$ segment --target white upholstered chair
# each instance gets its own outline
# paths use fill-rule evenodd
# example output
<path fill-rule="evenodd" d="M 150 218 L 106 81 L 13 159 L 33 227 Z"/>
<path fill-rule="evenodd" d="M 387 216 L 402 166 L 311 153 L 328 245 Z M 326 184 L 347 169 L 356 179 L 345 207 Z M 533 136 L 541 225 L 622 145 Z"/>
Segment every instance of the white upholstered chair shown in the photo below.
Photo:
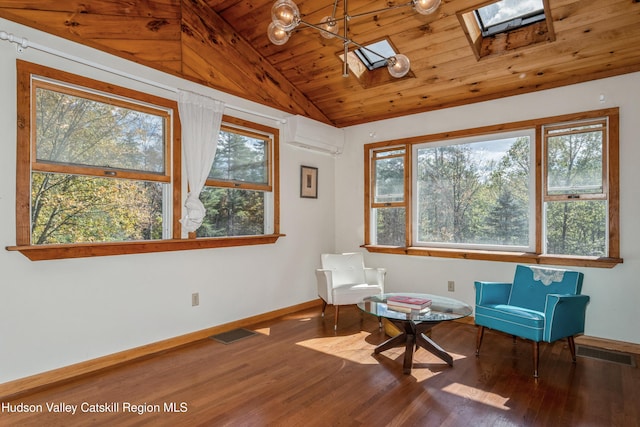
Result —
<path fill-rule="evenodd" d="M 366 297 L 383 293 L 386 270 L 382 268 L 366 268 L 364 264 L 363 255 L 359 253 L 346 253 L 342 254 L 321 254 L 321 268 L 316 270 L 318 296 L 323 299 L 322 317 L 328 304 L 334 305 L 335 311 L 334 329 L 337 329 L 339 306 L 356 304 Z"/>

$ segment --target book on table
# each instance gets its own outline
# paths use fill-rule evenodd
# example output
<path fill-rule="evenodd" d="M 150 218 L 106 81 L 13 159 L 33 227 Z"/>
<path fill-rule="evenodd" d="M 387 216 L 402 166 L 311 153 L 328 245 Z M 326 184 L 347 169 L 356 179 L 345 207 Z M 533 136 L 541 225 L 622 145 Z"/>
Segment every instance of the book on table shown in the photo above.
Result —
<path fill-rule="evenodd" d="M 394 296 L 389 296 L 387 299 L 387 306 L 399 307 L 403 307 L 416 310 L 421 310 L 431 306 L 432 300 L 425 298 L 396 295 Z"/>
<path fill-rule="evenodd" d="M 426 307 L 421 309 L 419 308 L 413 308 L 402 306 L 397 306 L 392 303 L 388 302 L 386 307 L 390 310 L 399 312 L 404 313 L 417 313 L 424 314 L 430 312 L 430 307 Z"/>

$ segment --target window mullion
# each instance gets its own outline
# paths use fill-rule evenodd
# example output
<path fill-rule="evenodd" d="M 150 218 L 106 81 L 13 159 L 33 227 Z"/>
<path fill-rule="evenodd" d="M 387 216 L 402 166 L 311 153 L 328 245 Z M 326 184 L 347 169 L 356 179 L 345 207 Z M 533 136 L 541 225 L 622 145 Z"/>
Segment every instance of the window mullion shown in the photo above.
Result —
<path fill-rule="evenodd" d="M 271 192 L 273 188 L 269 185 L 260 184 L 252 183 L 237 181 L 229 181 L 208 179 L 205 184 L 207 186 L 214 187 L 229 188 L 249 190 L 266 191 Z"/>
<path fill-rule="evenodd" d="M 543 139 L 542 132 L 544 128 L 542 125 L 537 125 L 535 133 L 534 156 L 535 157 L 534 182 L 535 211 L 535 235 L 534 252 L 540 255 L 543 251 L 544 231 L 543 227 L 544 219 L 544 208 L 543 197 L 546 192 L 546 178 L 542 178 L 546 173 L 546 158 L 543 154 Z"/>
<path fill-rule="evenodd" d="M 556 195 L 544 195 L 544 202 L 555 202 L 562 201 L 571 202 L 575 202 L 587 200 L 607 200 L 607 193 L 599 193 L 595 194 L 578 194 Z"/>
<path fill-rule="evenodd" d="M 406 207 L 406 203 L 403 201 L 401 202 L 396 202 L 372 203 L 371 206 L 373 208 L 381 208 L 379 209 L 386 208 L 395 208 L 399 207 L 401 208 Z"/>
<path fill-rule="evenodd" d="M 132 179 L 167 183 L 171 181 L 171 177 L 161 174 L 142 173 L 137 171 L 124 170 L 113 168 L 105 168 L 58 164 L 54 163 L 40 162 L 35 161 L 32 165 L 32 170 L 40 172 L 90 176 L 106 178 Z"/>
<path fill-rule="evenodd" d="M 602 190 L 603 192 L 608 198 L 609 190 L 609 132 L 607 124 L 609 119 L 606 119 L 603 124 L 602 131 Z"/>
<path fill-rule="evenodd" d="M 406 218 L 405 225 L 406 246 L 408 247 L 412 246 L 414 240 L 413 231 L 412 198 L 412 191 L 413 187 L 412 183 L 413 171 L 413 165 L 412 161 L 413 157 L 413 151 L 411 145 L 407 144 L 405 147 L 404 170 L 404 181 L 405 185 L 404 200 L 404 205 Z"/>

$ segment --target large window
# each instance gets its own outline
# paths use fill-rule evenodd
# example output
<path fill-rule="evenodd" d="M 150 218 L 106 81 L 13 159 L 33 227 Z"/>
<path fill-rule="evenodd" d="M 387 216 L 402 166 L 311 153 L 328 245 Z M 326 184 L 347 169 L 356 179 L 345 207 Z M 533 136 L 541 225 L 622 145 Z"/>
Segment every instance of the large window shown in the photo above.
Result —
<path fill-rule="evenodd" d="M 254 123 L 225 116 L 213 166 L 201 198 L 207 210 L 205 221 L 197 233 L 183 240 L 180 222 L 183 207 L 181 178 L 183 172 L 177 102 L 18 60 L 18 133 L 16 203 L 16 246 L 8 249 L 18 250 L 33 260 L 151 252 L 272 243 L 279 237 L 278 214 L 278 130 Z"/>
<path fill-rule="evenodd" d="M 611 109 L 580 114 L 501 125 L 493 127 L 370 144 L 365 147 L 369 160 L 365 173 L 367 190 L 365 244 L 369 250 L 417 255 L 487 259 L 550 264 L 612 266 L 619 262 L 617 140 L 618 110 Z"/>
<path fill-rule="evenodd" d="M 534 187 L 532 171 L 534 137 L 532 131 L 522 131 L 512 134 L 501 134 L 415 145 L 414 150 L 415 190 L 415 241 L 417 246 L 438 246 L 442 247 L 533 251 L 534 222 L 532 213 L 535 199 L 531 193 Z"/>
<path fill-rule="evenodd" d="M 132 100 L 118 99 L 42 79 L 34 76 L 31 83 L 33 108 L 31 113 L 33 153 L 31 160 L 31 188 L 30 201 L 31 241 L 34 245 L 162 239 L 171 236 L 171 190 L 170 157 L 171 111 L 154 106 L 136 103 Z"/>

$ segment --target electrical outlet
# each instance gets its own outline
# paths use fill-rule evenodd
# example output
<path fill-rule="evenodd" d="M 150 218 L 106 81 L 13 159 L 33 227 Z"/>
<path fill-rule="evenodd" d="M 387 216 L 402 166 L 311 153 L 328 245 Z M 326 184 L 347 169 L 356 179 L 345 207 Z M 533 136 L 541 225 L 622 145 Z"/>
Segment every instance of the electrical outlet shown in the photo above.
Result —
<path fill-rule="evenodd" d="M 198 306 L 199 304 L 199 293 L 195 292 L 197 293 L 192 293 L 192 306 Z"/>
<path fill-rule="evenodd" d="M 453 281 L 448 281 L 448 291 L 450 292 L 454 292 L 455 290 L 455 282 Z"/>

